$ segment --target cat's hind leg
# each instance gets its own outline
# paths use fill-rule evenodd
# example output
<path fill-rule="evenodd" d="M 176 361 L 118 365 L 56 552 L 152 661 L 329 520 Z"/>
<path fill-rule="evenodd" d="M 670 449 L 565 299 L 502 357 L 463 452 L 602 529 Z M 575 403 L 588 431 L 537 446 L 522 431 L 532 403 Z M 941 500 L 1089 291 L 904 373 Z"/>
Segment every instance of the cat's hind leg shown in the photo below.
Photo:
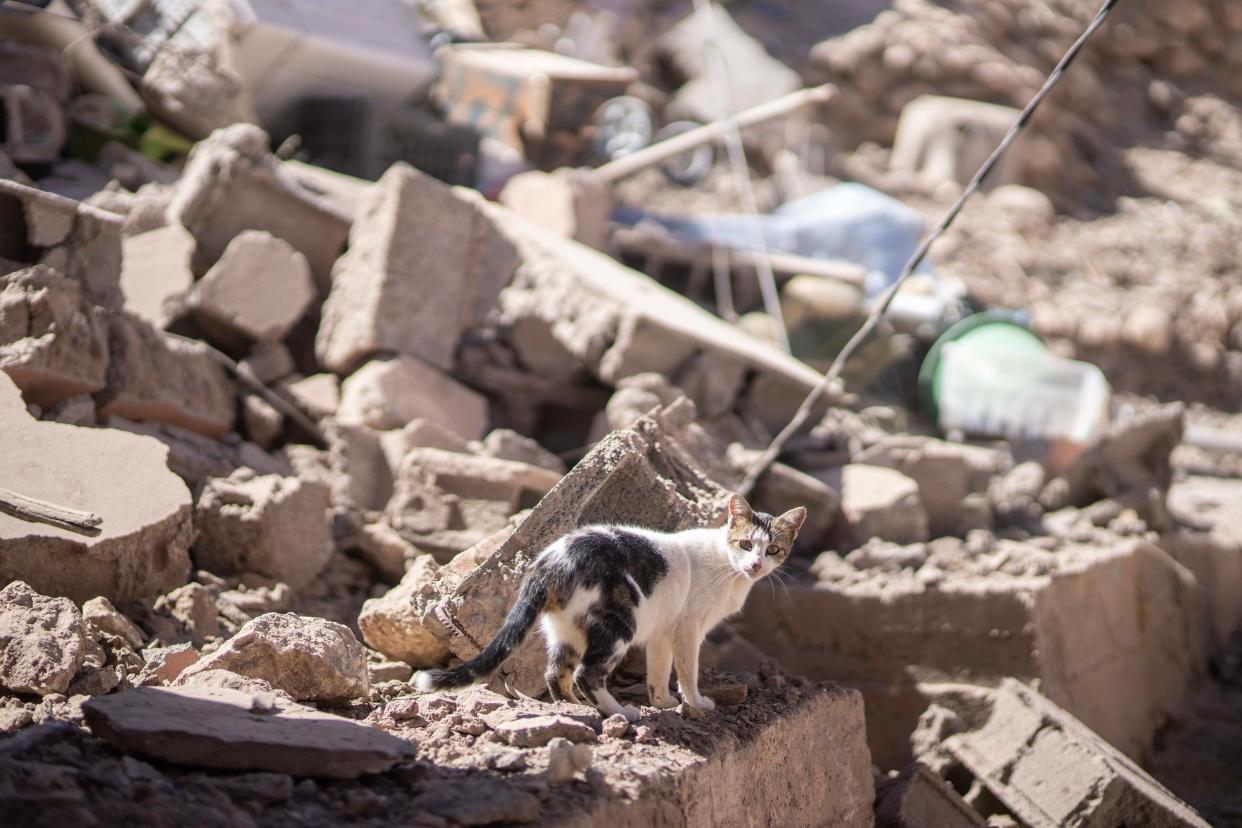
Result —
<path fill-rule="evenodd" d="M 570 644 L 559 642 L 549 646 L 549 654 L 545 676 L 551 699 L 555 701 L 568 701 L 576 704 L 580 702 L 574 687 L 574 678 L 575 672 L 581 661 L 580 653 Z"/>
<path fill-rule="evenodd" d="M 641 715 L 637 707 L 627 705 L 622 705 L 611 695 L 606 686 L 607 678 L 624 657 L 629 642 L 610 636 L 602 637 L 598 633 L 594 636 L 588 631 L 588 648 L 583 657 L 578 680 L 586 691 L 593 699 L 598 709 L 606 715 L 621 715 L 630 721 L 637 721 Z"/>

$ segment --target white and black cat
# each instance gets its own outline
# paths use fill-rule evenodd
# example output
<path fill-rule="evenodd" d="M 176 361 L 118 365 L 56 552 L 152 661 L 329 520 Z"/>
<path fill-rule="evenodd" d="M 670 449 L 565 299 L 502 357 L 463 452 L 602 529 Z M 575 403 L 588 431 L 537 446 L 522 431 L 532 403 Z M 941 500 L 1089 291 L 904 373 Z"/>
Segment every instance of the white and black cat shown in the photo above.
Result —
<path fill-rule="evenodd" d="M 620 705 L 607 689 L 606 680 L 632 644 L 646 645 L 648 690 L 652 705 L 665 709 L 676 705 L 667 687 L 671 668 L 675 664 L 681 697 L 694 710 L 711 710 L 716 705 L 698 692 L 699 647 L 707 633 L 724 618 L 739 611 L 753 584 L 775 570 L 788 556 L 807 513 L 801 506 L 776 517 L 752 510 L 744 498 L 735 494 L 729 498 L 727 520 L 723 526 L 666 533 L 626 526 L 601 525 L 585 527 L 569 533 L 546 548 L 534 561 L 501 630 L 478 656 L 454 668 L 419 671 L 414 680 L 418 689 L 425 691 L 466 686 L 489 678 L 522 641 L 541 615 L 548 653 L 546 679 L 552 699 L 578 701 L 575 684 L 583 689 L 605 715 L 621 714 L 634 721 L 639 715 L 637 708 Z"/>

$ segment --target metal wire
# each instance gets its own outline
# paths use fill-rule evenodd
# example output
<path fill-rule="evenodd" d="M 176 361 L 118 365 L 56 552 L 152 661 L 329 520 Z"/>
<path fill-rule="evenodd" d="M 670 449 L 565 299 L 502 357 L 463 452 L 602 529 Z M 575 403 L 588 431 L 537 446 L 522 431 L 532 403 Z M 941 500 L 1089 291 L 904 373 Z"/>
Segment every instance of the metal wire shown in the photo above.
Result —
<path fill-rule="evenodd" d="M 925 258 L 932 244 L 943 234 L 956 218 L 969 198 L 974 195 L 1016 138 L 1025 130 L 1034 111 L 1060 80 L 1087 41 L 1101 26 L 1119 0 L 1105 0 L 1096 15 L 1076 41 L 1072 44 L 1045 80 L 1043 85 L 1026 105 L 1001 141 L 977 171 L 960 196 L 907 262 L 896 281 L 887 289 L 862 326 L 838 354 L 825 374 L 800 405 L 791 421 L 779 433 L 751 467 L 739 488 L 740 494 L 749 495 L 760 477 L 778 457 L 785 444 L 806 422 L 814 407 L 840 375 L 846 362 L 885 316 L 898 290 Z"/>
<path fill-rule="evenodd" d="M 780 344 L 786 352 L 791 351 L 766 242 L 760 225 L 758 205 L 746 158 L 727 70 L 726 58 L 716 36 L 716 20 L 710 0 L 694 0 L 695 12 L 706 35 L 708 51 L 714 60 L 708 66 L 719 110 L 727 127 L 723 139 L 735 181 L 739 189 L 748 218 L 746 223 L 755 253 L 755 270 L 765 310 L 774 322 Z"/>

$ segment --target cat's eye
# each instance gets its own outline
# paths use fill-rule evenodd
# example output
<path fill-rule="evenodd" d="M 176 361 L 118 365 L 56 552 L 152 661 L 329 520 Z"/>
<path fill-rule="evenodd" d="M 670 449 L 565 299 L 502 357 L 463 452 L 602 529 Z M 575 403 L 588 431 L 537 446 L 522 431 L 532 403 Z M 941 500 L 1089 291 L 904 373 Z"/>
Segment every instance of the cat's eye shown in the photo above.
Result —
<path fill-rule="evenodd" d="M 779 546 L 775 545 L 770 545 L 767 547 L 766 554 L 769 556 L 776 556 L 780 554 L 781 550 Z"/>
<path fill-rule="evenodd" d="M 752 547 L 752 543 L 748 540 L 741 540 L 738 545 L 744 551 L 750 551 Z"/>

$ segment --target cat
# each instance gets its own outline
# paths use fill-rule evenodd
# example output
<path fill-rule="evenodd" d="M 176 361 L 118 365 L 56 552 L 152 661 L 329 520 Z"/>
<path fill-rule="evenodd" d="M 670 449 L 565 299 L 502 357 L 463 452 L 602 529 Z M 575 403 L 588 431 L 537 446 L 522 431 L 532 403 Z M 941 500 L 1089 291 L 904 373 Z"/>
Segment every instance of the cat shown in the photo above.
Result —
<path fill-rule="evenodd" d="M 726 521 L 718 528 L 701 528 L 669 533 L 627 526 L 598 525 L 579 528 L 551 544 L 536 558 L 500 631 L 478 656 L 454 668 L 419 671 L 414 684 L 421 691 L 457 688 L 487 680 L 503 663 L 541 617 L 548 655 L 545 677 L 551 699 L 580 702 L 574 687 L 580 686 L 606 716 L 620 714 L 632 722 L 640 718 L 636 707 L 619 704 L 608 690 L 605 682 L 632 644 L 646 645 L 648 694 L 653 707 L 670 708 L 677 705 L 668 688 L 671 667 L 675 664 L 681 698 L 694 716 L 716 706 L 698 690 L 699 649 L 706 634 L 724 618 L 740 610 L 752 586 L 778 568 L 788 556 L 808 512 L 800 506 L 777 517 L 753 510 L 742 495 L 732 494 L 728 500 Z"/>

